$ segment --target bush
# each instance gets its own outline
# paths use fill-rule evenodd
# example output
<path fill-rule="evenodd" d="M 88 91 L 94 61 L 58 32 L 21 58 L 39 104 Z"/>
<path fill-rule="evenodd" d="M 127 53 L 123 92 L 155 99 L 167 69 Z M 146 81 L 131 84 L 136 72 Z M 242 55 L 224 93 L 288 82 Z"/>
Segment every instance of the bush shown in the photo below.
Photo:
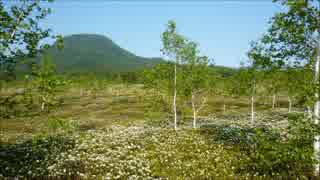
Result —
<path fill-rule="evenodd" d="M 33 179 L 37 177 L 41 177 L 48 176 L 49 172 L 47 168 L 52 163 L 56 162 L 56 157 L 61 153 L 73 148 L 75 144 L 74 140 L 60 135 L 55 136 L 35 137 L 34 139 L 22 142 L 18 142 L 14 144 L 8 144 L 0 141 L 0 177 L 14 178 L 23 179 L 28 177 L 28 179 Z"/>
<path fill-rule="evenodd" d="M 58 118 L 49 118 L 48 121 L 48 125 L 49 131 L 57 132 L 58 131 L 62 131 L 69 132 L 74 130 L 78 127 L 77 126 L 74 121 Z"/>
<path fill-rule="evenodd" d="M 247 145 L 252 143 L 252 136 L 254 136 L 255 132 L 256 131 L 252 128 L 239 127 L 227 125 L 206 125 L 201 127 L 201 133 L 205 135 L 211 139 L 211 141 L 216 142 L 223 144 L 230 145 L 240 145 L 244 147 L 248 146 Z"/>
<path fill-rule="evenodd" d="M 237 125 L 210 125 L 202 126 L 200 130 L 201 134 L 205 135 L 212 143 L 219 143 L 227 146 L 235 152 L 239 160 L 237 165 L 236 163 L 236 170 L 240 175 L 244 176 L 248 175 L 252 177 L 264 177 L 273 178 L 277 177 L 290 178 L 294 179 L 312 176 L 312 168 L 315 163 L 313 149 L 313 139 L 317 129 L 312 122 L 312 120 L 307 118 L 302 114 L 293 114 L 288 115 L 285 125 L 287 126 L 274 128 L 270 125 L 264 126 L 270 122 L 267 122 L 250 127 L 247 125 L 235 126 Z M 264 117 L 262 121 L 266 120 Z M 267 119 L 270 119 L 269 115 Z"/>
<path fill-rule="evenodd" d="M 256 129 L 255 135 L 253 137 L 253 143 L 248 146 L 245 153 L 249 158 L 243 162 L 243 166 L 238 167 L 240 171 L 262 176 L 275 177 L 279 176 L 297 178 L 312 176 L 312 168 L 315 162 L 313 156 L 314 156 L 313 149 L 313 140 L 314 128 L 311 120 L 299 115 L 289 116 L 288 120 L 289 124 L 286 136 L 282 138 L 279 133 L 270 130 Z"/>

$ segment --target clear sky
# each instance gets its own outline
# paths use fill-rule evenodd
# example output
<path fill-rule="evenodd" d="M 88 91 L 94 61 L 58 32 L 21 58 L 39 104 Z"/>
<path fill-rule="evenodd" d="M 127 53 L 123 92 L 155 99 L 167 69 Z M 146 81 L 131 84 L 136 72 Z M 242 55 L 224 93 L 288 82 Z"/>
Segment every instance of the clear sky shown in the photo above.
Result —
<path fill-rule="evenodd" d="M 267 30 L 268 22 L 275 12 L 281 11 L 281 7 L 277 4 L 272 3 L 271 0 L 210 0 L 203 1 L 193 0 L 177 0 L 173 1 L 165 0 L 119 0 L 115 1 L 101 0 L 57 0 L 51 5 L 53 12 L 44 23 L 44 25 L 53 29 L 55 34 L 68 35 L 79 33 L 92 33 L 101 34 L 107 36 L 122 47 L 140 56 L 151 57 L 160 57 L 161 39 L 160 40 L 161 33 L 165 30 L 168 20 L 176 20 L 179 33 L 200 44 L 201 53 L 214 59 L 215 64 L 233 67 L 239 66 L 240 61 L 246 60 L 246 53 L 249 46 L 249 42 L 258 38 Z"/>

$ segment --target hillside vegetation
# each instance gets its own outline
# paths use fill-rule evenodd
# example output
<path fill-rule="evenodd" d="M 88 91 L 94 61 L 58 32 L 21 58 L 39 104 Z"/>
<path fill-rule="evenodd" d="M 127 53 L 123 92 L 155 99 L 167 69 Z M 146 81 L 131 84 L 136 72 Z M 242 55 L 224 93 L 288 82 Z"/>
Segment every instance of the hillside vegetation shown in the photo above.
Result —
<path fill-rule="evenodd" d="M 81 73 L 86 72 L 95 72 L 99 73 L 104 72 L 125 72 L 139 70 L 162 62 L 162 58 L 148 58 L 140 57 L 122 48 L 115 43 L 110 39 L 106 37 L 101 35 L 91 34 L 75 34 L 63 38 L 64 44 L 62 50 L 60 50 L 54 45 L 49 49 L 47 53 L 53 58 L 59 72 Z"/>

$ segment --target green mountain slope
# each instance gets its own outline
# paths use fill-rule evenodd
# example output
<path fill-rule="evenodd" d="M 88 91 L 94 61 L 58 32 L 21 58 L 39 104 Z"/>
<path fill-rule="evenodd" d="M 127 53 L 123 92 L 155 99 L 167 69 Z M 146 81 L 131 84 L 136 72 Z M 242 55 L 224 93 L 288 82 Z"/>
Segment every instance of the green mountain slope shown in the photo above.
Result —
<path fill-rule="evenodd" d="M 77 35 L 66 36 L 64 39 L 64 47 L 62 50 L 58 50 L 56 46 L 52 46 L 48 51 L 48 52 L 53 58 L 59 72 L 69 72 L 73 73 L 90 72 L 126 72 L 138 70 L 143 68 L 147 66 L 151 66 L 161 62 L 163 60 L 159 58 L 146 58 L 137 56 L 127 50 L 123 49 L 108 38 L 104 36 L 100 35 L 90 34 L 75 34 Z"/>

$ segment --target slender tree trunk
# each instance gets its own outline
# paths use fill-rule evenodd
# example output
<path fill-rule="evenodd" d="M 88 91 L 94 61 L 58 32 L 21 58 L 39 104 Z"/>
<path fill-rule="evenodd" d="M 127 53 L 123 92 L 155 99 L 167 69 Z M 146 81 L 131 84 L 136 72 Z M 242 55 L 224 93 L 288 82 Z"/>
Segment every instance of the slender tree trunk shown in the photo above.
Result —
<path fill-rule="evenodd" d="M 23 19 L 24 13 L 20 13 L 20 14 L 17 20 L 17 26 L 15 27 L 14 28 L 11 33 L 10 35 L 10 39 L 13 39 L 15 35 L 19 25 Z"/>
<path fill-rule="evenodd" d="M 291 113 L 292 107 L 292 102 L 290 96 L 288 96 L 288 113 Z"/>
<path fill-rule="evenodd" d="M 15 36 L 17 31 L 20 24 L 23 20 L 24 13 L 20 13 L 19 17 L 18 18 L 16 23 L 17 23 L 16 25 L 12 30 L 10 34 L 10 40 L 13 40 Z M 7 46 L 7 48 L 5 48 L 4 52 L 8 50 L 10 51 L 11 50 L 11 46 Z M 25 6 L 25 2 L 24 1 L 22 6 Z"/>
<path fill-rule="evenodd" d="M 274 93 L 272 103 L 272 109 L 275 109 L 276 99 L 276 95 Z"/>
<path fill-rule="evenodd" d="M 41 104 L 41 111 L 44 111 L 45 107 L 45 103 L 43 101 Z"/>
<path fill-rule="evenodd" d="M 80 95 L 82 98 L 83 94 L 83 88 L 80 88 Z"/>
<path fill-rule="evenodd" d="M 319 124 L 319 109 L 320 107 L 319 94 L 317 91 L 315 94 L 316 101 L 314 105 L 314 122 L 316 125 Z M 319 160 L 320 159 L 319 155 L 320 149 L 320 142 L 319 144 L 320 137 L 317 135 L 316 134 L 314 141 L 314 151 L 316 159 L 317 160 Z M 318 86 L 319 82 L 319 74 L 320 56 L 320 50 L 318 50 L 317 61 L 316 59 L 315 68 L 315 75 L 314 80 L 315 78 L 315 82 Z M 320 164 L 316 164 L 315 171 L 316 174 L 319 175 L 320 165 Z"/>
<path fill-rule="evenodd" d="M 223 96 L 223 99 L 222 112 L 224 116 L 226 111 L 225 96 Z"/>
<path fill-rule="evenodd" d="M 194 94 L 192 94 L 192 98 L 191 99 L 192 103 L 193 117 L 193 128 L 196 128 L 197 118 L 197 112 L 195 103 L 195 99 Z"/>
<path fill-rule="evenodd" d="M 256 83 L 255 85 L 255 80 L 254 78 L 253 82 L 251 96 L 251 123 L 254 123 L 255 119 L 254 104 L 255 98 L 254 100 L 255 91 L 255 87 Z"/>
<path fill-rule="evenodd" d="M 254 123 L 255 117 L 255 116 L 254 113 L 255 115 L 254 110 L 254 95 L 252 95 L 251 98 L 251 123 Z"/>
<path fill-rule="evenodd" d="M 45 107 L 46 98 L 43 96 L 42 96 L 41 100 L 42 98 L 41 107 L 41 111 L 44 111 Z"/>
<path fill-rule="evenodd" d="M 312 114 L 311 107 L 309 105 L 307 108 L 307 112 L 308 118 L 312 119 L 310 118 L 312 118 Z"/>
<path fill-rule="evenodd" d="M 314 79 L 316 85 L 319 86 L 319 82 L 320 60 L 320 31 L 319 29 L 319 34 L 317 54 L 316 60 L 315 64 Z M 316 101 L 314 105 L 314 122 L 316 125 L 319 124 L 319 117 L 320 111 L 319 113 L 320 104 L 319 97 L 319 93 L 318 90 L 315 94 Z M 319 157 L 320 149 L 320 144 L 319 139 L 320 141 L 320 136 L 318 135 L 316 135 L 314 141 L 314 151 L 316 160 L 320 160 L 320 155 Z M 315 167 L 315 171 L 316 175 L 319 175 L 320 168 L 320 164 L 318 162 Z M 320 5 L 320 2 L 319 3 Z"/>
<path fill-rule="evenodd" d="M 177 130 L 177 115 L 176 102 L 176 98 L 177 92 L 176 88 L 178 87 L 176 87 L 177 81 L 177 66 L 175 62 L 174 71 L 174 90 L 173 103 L 174 119 L 174 129 Z"/>

